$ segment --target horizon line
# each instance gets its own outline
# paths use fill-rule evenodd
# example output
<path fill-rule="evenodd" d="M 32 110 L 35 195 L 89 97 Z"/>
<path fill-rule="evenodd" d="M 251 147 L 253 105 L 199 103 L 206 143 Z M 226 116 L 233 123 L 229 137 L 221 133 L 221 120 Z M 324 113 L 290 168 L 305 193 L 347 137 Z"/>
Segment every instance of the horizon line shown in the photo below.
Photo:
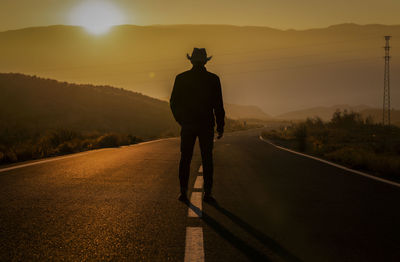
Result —
<path fill-rule="evenodd" d="M 319 27 L 313 27 L 305 29 L 296 29 L 292 28 L 286 29 L 280 29 L 265 25 L 249 25 L 227 24 L 201 23 L 197 23 L 189 24 L 191 23 L 175 24 L 146 24 L 142 25 L 138 24 L 118 24 L 111 27 L 121 27 L 125 26 L 140 27 L 162 27 L 185 26 L 226 26 L 242 28 L 261 28 L 268 29 L 285 32 L 290 31 L 295 31 L 300 32 L 305 31 L 327 29 L 332 27 L 343 26 L 357 26 L 361 27 L 372 26 L 383 26 L 385 27 L 400 26 L 400 24 L 394 24 L 372 23 L 362 24 L 351 22 L 346 22 L 342 23 L 335 24 Z M 0 31 L 0 33 L 25 30 L 28 29 L 40 28 L 61 27 L 74 27 L 85 28 L 81 25 L 61 24 L 53 24 L 51 25 L 36 25 Z"/>

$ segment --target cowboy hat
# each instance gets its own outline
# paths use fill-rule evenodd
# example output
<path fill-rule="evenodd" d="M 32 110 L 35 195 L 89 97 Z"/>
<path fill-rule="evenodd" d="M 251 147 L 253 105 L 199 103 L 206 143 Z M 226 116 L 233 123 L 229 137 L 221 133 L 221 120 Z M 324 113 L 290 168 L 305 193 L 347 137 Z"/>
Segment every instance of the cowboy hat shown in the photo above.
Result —
<path fill-rule="evenodd" d="M 212 57 L 213 56 L 207 57 L 206 49 L 204 48 L 194 48 L 191 57 L 188 53 L 187 56 L 187 57 L 190 61 L 195 62 L 205 62 L 209 61 Z"/>

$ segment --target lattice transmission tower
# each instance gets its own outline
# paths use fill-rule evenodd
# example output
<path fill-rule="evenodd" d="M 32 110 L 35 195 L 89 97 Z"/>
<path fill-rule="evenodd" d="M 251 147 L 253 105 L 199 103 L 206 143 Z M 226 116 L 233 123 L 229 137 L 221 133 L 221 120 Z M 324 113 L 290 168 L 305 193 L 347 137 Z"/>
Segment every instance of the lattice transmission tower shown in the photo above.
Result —
<path fill-rule="evenodd" d="M 382 121 L 383 125 L 390 125 L 390 115 L 391 111 L 390 102 L 390 54 L 390 47 L 389 42 L 391 38 L 391 36 L 385 36 L 386 44 L 384 48 L 385 50 L 385 54 L 384 58 L 385 62 L 384 71 L 384 84 L 383 105 L 383 117 Z"/>

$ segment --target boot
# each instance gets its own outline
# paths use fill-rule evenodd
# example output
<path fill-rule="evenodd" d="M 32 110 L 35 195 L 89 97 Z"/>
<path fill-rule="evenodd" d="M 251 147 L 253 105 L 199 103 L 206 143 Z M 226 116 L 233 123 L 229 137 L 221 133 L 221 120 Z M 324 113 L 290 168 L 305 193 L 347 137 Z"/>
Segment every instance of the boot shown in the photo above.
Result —
<path fill-rule="evenodd" d="M 183 188 L 181 188 L 181 193 L 178 199 L 178 200 L 183 202 L 187 202 L 189 201 L 187 197 L 187 190 L 186 190 Z"/>
<path fill-rule="evenodd" d="M 211 192 L 208 192 L 204 194 L 203 201 L 209 203 L 216 203 L 216 199 L 212 196 Z"/>

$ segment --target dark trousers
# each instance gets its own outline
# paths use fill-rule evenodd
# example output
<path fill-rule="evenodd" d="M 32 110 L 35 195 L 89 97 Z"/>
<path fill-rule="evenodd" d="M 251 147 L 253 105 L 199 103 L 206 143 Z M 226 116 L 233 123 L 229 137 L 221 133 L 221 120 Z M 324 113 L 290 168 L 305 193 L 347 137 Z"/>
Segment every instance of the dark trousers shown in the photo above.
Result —
<path fill-rule="evenodd" d="M 188 184 L 190 172 L 190 165 L 193 153 L 195 142 L 197 137 L 199 138 L 199 142 L 201 153 L 203 168 L 204 188 L 205 194 L 210 194 L 211 192 L 213 181 L 213 153 L 214 127 L 205 128 L 193 127 L 189 127 L 183 126 L 181 130 L 181 156 L 179 168 L 179 177 L 180 181 L 181 193 L 186 194 L 188 188 Z"/>

